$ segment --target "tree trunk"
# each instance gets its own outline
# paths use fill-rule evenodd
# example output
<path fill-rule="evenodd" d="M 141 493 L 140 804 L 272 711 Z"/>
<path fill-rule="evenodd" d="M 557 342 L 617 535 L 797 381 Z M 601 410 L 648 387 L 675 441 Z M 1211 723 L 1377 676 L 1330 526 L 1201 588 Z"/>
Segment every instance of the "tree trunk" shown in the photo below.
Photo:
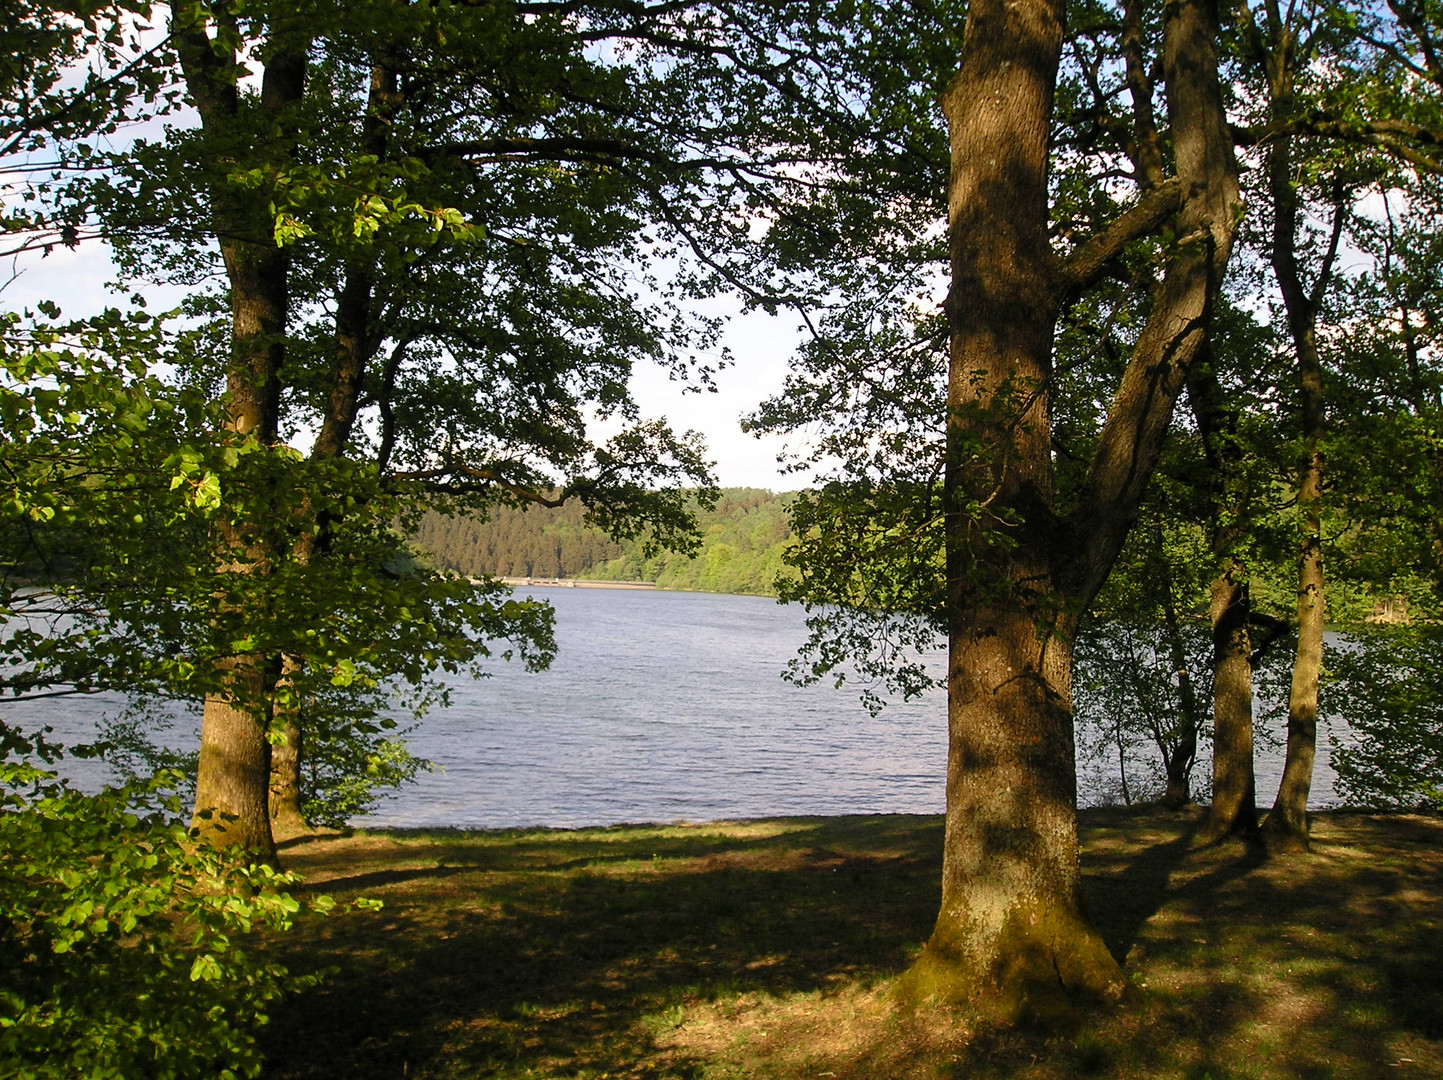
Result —
<path fill-rule="evenodd" d="M 1203 837 L 1212 842 L 1227 836 L 1254 837 L 1257 823 L 1253 746 L 1253 690 L 1249 620 L 1249 590 L 1245 569 L 1234 559 L 1213 582 L 1211 593 L 1210 612 L 1212 622 L 1214 654 L 1213 802 L 1203 830 Z"/>
<path fill-rule="evenodd" d="M 1307 850 L 1309 825 L 1307 807 L 1314 770 L 1320 677 L 1322 668 L 1325 603 L 1319 517 L 1316 508 L 1317 492 L 1314 491 L 1304 517 L 1304 531 L 1299 558 L 1298 618 L 1299 622 L 1298 641 L 1290 686 L 1287 747 L 1283 775 L 1265 830 L 1270 847 Z M 1308 468 L 1309 478 L 1321 476 L 1321 465 Z M 1300 492 L 1300 505 L 1305 497 Z"/>
<path fill-rule="evenodd" d="M 1172 671 L 1178 685 L 1178 707 L 1172 727 L 1165 727 L 1160 720 L 1153 724 L 1154 739 L 1163 757 L 1165 772 L 1165 790 L 1161 804 L 1175 810 L 1191 802 L 1191 774 L 1195 763 L 1200 725 L 1199 707 L 1190 669 L 1187 647 L 1178 610 L 1172 565 L 1168 556 L 1161 512 L 1152 519 L 1151 553 L 1144 572 L 1155 578 L 1162 618 L 1162 627 Z"/>
<path fill-rule="evenodd" d="M 235 673 L 228 690 L 215 691 L 205 696 L 193 827 L 210 843 L 242 842 L 264 860 L 276 861 L 268 802 L 271 749 L 268 740 L 271 717 L 267 703 L 275 685 L 266 679 L 267 658 L 246 655 L 218 660 L 220 670 Z M 229 429 L 267 444 L 276 441 L 279 409 L 279 374 L 287 305 L 285 256 L 275 248 L 228 238 L 221 245 L 231 287 L 232 327 L 232 363 L 227 385 L 230 410 Z M 269 521 L 222 525 L 219 537 L 221 575 L 258 575 L 268 573 L 275 551 L 275 539 L 268 537 Z M 218 821 L 237 819 L 223 832 L 215 832 Z"/>
<path fill-rule="evenodd" d="M 279 840 L 287 840 L 310 832 L 310 826 L 303 813 L 302 767 L 304 746 L 303 731 L 298 712 L 294 705 L 285 708 L 278 702 L 275 708 L 273 726 L 282 739 L 272 745 L 269 780 L 269 811 L 273 836 Z M 283 659 L 278 690 L 293 682 L 299 671 L 301 660 L 288 656 Z"/>
<path fill-rule="evenodd" d="M 960 1004 L 1005 1022 L 1053 1009 L 1080 994 L 1116 999 L 1126 985 L 1119 967 L 1081 911 L 1075 808 L 1075 769 L 1070 694 L 1072 625 L 1056 633 L 1045 613 L 1052 602 L 1050 552 L 1054 518 L 1047 385 L 1057 304 L 1047 226 L 1048 127 L 1062 34 L 1063 5 L 1048 0 L 976 0 L 970 9 L 961 69 L 942 101 L 953 141 L 948 215 L 953 277 L 948 307 L 951 336 L 946 477 L 949 638 L 949 758 L 942 905 L 932 937 L 897 989 L 904 1000 Z M 989 491 L 995 507 L 979 515 L 968 508 Z M 1002 537 L 1016 527 L 1017 546 Z"/>
<path fill-rule="evenodd" d="M 1324 473 L 1322 442 L 1325 432 L 1325 391 L 1316 331 L 1317 313 L 1331 279 L 1346 214 L 1346 194 L 1340 182 L 1334 189 L 1335 206 L 1331 239 L 1311 292 L 1305 291 L 1297 260 L 1298 196 L 1294 186 L 1290 136 L 1275 141 L 1269 152 L 1269 186 L 1274 208 L 1274 230 L 1271 260 L 1283 295 L 1298 365 L 1304 460 L 1300 468 L 1298 497 L 1299 533 L 1297 612 L 1298 639 L 1289 695 L 1288 734 L 1284 772 L 1272 810 L 1265 823 L 1265 835 L 1271 847 L 1304 851 L 1309 847 L 1307 805 L 1314 769 L 1325 616 L 1325 588 L 1321 536 L 1321 507 Z M 1278 43 L 1270 86 L 1275 113 L 1282 116 L 1293 112 L 1292 70 L 1286 40 Z"/>
<path fill-rule="evenodd" d="M 1308 847 L 1307 805 L 1314 770 L 1320 677 L 1322 668 L 1325 618 L 1325 585 L 1322 554 L 1320 509 L 1324 467 L 1320 443 L 1324 424 L 1324 399 L 1323 382 L 1312 318 L 1294 335 L 1298 354 L 1305 448 L 1298 496 L 1299 536 L 1297 609 L 1298 639 L 1289 694 L 1288 735 L 1283 777 L 1265 828 L 1270 845 L 1300 850 Z"/>
<path fill-rule="evenodd" d="M 1251 497 L 1244 463 L 1245 453 L 1238 430 L 1238 410 L 1228 403 L 1210 355 L 1189 372 L 1188 393 L 1204 448 L 1208 468 L 1212 547 L 1220 565 L 1211 587 L 1210 606 L 1213 652 L 1213 801 L 1201 835 L 1211 843 L 1227 836 L 1255 837 L 1257 825 L 1253 743 L 1251 611 L 1247 569 L 1236 551 L 1247 531 L 1251 512 Z"/>
<path fill-rule="evenodd" d="M 373 318 L 375 275 L 374 264 L 359 255 L 349 259 L 336 307 L 335 344 L 329 376 L 329 390 L 321 423 L 310 455 L 313 462 L 345 455 L 359 410 L 360 396 L 367 368 L 378 347 Z M 271 816 L 277 832 L 289 838 L 311 830 L 302 810 L 304 745 L 303 717 L 293 704 L 277 715 L 285 742 L 278 744 L 272 757 Z M 360 149 L 381 160 L 387 149 L 387 125 L 400 99 L 394 62 L 373 64 Z M 305 530 L 292 549 L 292 560 L 303 566 L 325 555 L 327 530 L 333 523 L 321 520 L 314 530 Z M 307 661 L 303 656 L 286 656 L 283 662 L 285 677 L 297 676 Z M 313 511 L 308 504 L 301 512 L 309 516 Z"/>
<path fill-rule="evenodd" d="M 1208 317 L 1228 259 L 1239 210 L 1235 161 L 1216 74 L 1214 19 L 1202 4 L 1181 0 L 1167 9 L 1165 62 L 1182 198 L 1178 233 L 1189 238 L 1169 260 L 1162 292 L 1119 386 L 1073 519 L 1061 521 L 1055 505 L 1050 398 L 1054 326 L 1061 303 L 1100 263 L 1083 244 L 1079 259 L 1059 266 L 1050 245 L 1047 172 L 1050 114 L 1062 39 L 1064 5 L 1058 0 L 977 0 L 969 8 L 961 68 L 942 100 L 950 131 L 949 238 L 952 283 L 946 307 L 951 338 L 944 484 L 949 648 L 949 764 L 942 906 L 931 939 L 897 987 L 903 1000 L 953 1002 L 1002 1021 L 1054 1010 L 1078 998 L 1117 1000 L 1127 987 L 1121 969 L 1081 910 L 1075 810 L 1075 765 L 1071 707 L 1072 640 L 1078 613 L 1094 598 L 1125 540 L 1157 458 L 1188 368 L 1205 339 Z M 1096 242 L 1117 252 L 1146 217 L 1125 215 Z"/>
<path fill-rule="evenodd" d="M 276 852 L 268 814 L 267 791 L 272 749 L 267 737 L 268 726 L 251 704 L 264 696 L 265 672 L 255 658 L 231 658 L 218 664 L 238 688 L 237 694 L 209 694 L 204 702 L 193 827 L 202 841 L 216 847 L 239 844 L 263 861 L 276 863 Z M 236 706 L 235 701 L 246 702 L 246 707 Z"/>
<path fill-rule="evenodd" d="M 949 754 L 941 913 L 921 957 L 904 978 L 902 990 L 909 999 L 965 1003 L 976 1012 L 1004 1021 L 1051 1013 L 1080 994 L 1116 999 L 1125 987 L 1120 968 L 1082 911 L 1075 806 L 1075 767 L 1070 694 L 1071 644 L 1065 637 L 1039 629 L 1034 613 L 1015 607 L 972 610 L 967 626 L 953 636 L 949 664 Z"/>
<path fill-rule="evenodd" d="M 208 13 L 202 8 L 174 15 L 172 30 L 188 91 L 201 117 L 203 138 L 210 140 L 216 175 L 209 188 L 210 208 L 228 279 L 232 317 L 230 362 L 227 374 L 228 430 L 269 447 L 278 441 L 282 366 L 288 310 L 289 257 L 273 240 L 273 218 L 266 193 L 232 184 L 228 174 L 238 148 L 241 62 L 237 54 L 218 49 L 208 32 L 207 14 L 221 24 L 234 17 L 223 8 Z M 242 843 L 262 858 L 276 861 L 269 809 L 270 763 L 270 702 L 276 674 L 273 659 L 247 654 L 217 660 L 223 689 L 208 694 L 204 703 L 194 825 L 207 843 Z M 280 552 L 269 515 L 253 508 L 249 521 L 224 524 L 218 532 L 218 570 L 221 575 L 264 575 Z M 260 106 L 273 117 L 281 133 L 289 129 L 290 111 L 304 93 L 308 43 L 272 41 L 261 83 Z M 283 135 L 256 149 L 255 161 L 283 165 L 289 153 Z"/>
<path fill-rule="evenodd" d="M 1179 722 L 1176 741 L 1165 755 L 1166 786 L 1162 804 L 1177 810 L 1191 802 L 1191 776 L 1197 754 L 1198 734 L 1200 728 L 1198 703 L 1189 668 L 1187 652 L 1174 599 L 1170 573 L 1164 568 L 1164 625 L 1174 672 L 1178 680 L 1179 700 Z M 1161 561 L 1166 564 L 1165 552 Z"/>

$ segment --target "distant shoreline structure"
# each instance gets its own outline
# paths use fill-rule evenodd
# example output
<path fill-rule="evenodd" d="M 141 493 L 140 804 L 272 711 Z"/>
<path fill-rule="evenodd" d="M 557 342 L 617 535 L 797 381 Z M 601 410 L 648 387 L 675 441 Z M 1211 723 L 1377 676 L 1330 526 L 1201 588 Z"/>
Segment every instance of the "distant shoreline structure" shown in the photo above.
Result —
<path fill-rule="evenodd" d="M 548 578 L 516 577 L 501 577 L 499 581 L 509 586 L 526 586 L 607 589 L 653 590 L 657 588 L 655 582 L 629 581 L 600 581 Z"/>

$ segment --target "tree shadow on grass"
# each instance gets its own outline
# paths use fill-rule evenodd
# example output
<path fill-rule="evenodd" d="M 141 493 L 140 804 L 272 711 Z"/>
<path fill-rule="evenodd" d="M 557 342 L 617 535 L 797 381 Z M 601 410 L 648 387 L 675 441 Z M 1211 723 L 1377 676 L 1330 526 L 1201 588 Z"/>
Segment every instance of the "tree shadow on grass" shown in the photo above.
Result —
<path fill-rule="evenodd" d="M 903 970 L 927 936 L 936 913 L 942 830 L 937 818 L 790 821 L 775 831 L 618 830 L 603 844 L 597 834 L 537 836 L 452 838 L 437 848 L 401 851 L 390 875 L 377 853 L 338 847 L 329 865 L 334 876 L 353 858 L 358 872 L 325 887 L 345 897 L 360 885 L 387 902 L 386 910 L 316 922 L 274 943 L 271 953 L 297 970 L 333 963 L 338 969 L 323 986 L 284 1003 L 265 1038 L 272 1078 L 355 1077 L 686 1077 L 751 1075 L 726 1047 L 728 1014 L 745 1009 L 752 1031 L 771 1027 L 769 1011 L 826 1012 L 828 999 L 786 996 L 855 987 Z M 1147 989 L 1137 1003 L 1117 1014 L 1100 1013 L 1069 1031 L 1000 1036 L 939 1057 L 921 1041 L 912 1064 L 885 1023 L 827 1070 L 842 1078 L 913 1075 L 1067 1080 L 1079 1076 L 1185 1077 L 1195 1080 L 1318 1080 L 1352 1075 L 1443 1076 L 1443 1002 L 1432 987 L 1443 964 L 1443 826 L 1391 833 L 1386 822 L 1329 820 L 1313 855 L 1261 860 L 1255 850 L 1191 847 L 1189 821 L 1151 815 L 1089 816 L 1082 831 L 1089 903 L 1108 940 Z M 722 1042 L 674 1039 L 702 1012 Z M 792 1062 L 760 1069 L 777 1077 L 815 1076 Z M 677 1044 L 659 1054 L 657 1039 Z"/>
<path fill-rule="evenodd" d="M 1443 970 L 1443 936 L 1435 931 L 1443 911 L 1443 861 L 1436 856 L 1443 829 L 1414 829 L 1395 819 L 1350 822 L 1341 815 L 1322 817 L 1313 854 L 1267 858 L 1247 848 L 1190 850 L 1172 869 L 1162 906 L 1138 928 L 1136 967 L 1150 983 L 1144 1030 L 1114 1046 L 1116 1057 L 1138 1075 L 1179 1075 L 1217 1079 L 1266 1077 L 1270 1080 L 1315 1080 L 1352 1075 L 1443 1076 L 1443 1000 L 1436 992 L 1437 971 Z M 1113 1024 L 1126 1031 L 1126 1019 Z"/>
<path fill-rule="evenodd" d="M 810 822 L 780 837 L 631 837 L 598 851 L 593 842 L 552 838 L 541 861 L 534 838 L 475 852 L 458 842 L 440 867 L 369 871 L 324 887 L 340 896 L 363 888 L 386 902 L 384 911 L 329 920 L 276 943 L 276 952 L 299 971 L 303 957 L 339 968 L 319 989 L 298 996 L 277 1013 L 266 1037 L 270 1077 L 429 1077 L 561 1075 L 654 1075 L 653 1037 L 683 1020 L 687 1002 L 753 990 L 777 994 L 822 989 L 904 968 L 934 919 L 940 858 L 940 823 L 881 818 Z M 671 1062 L 671 1075 L 685 1075 L 685 1062 Z"/>
<path fill-rule="evenodd" d="M 384 869 L 358 872 L 355 865 L 355 845 L 342 845 L 335 856 L 302 852 L 293 857 L 316 891 L 345 891 L 448 875 L 458 871 L 499 872 L 555 872 L 720 855 L 734 857 L 777 849 L 793 850 L 810 847 L 812 835 L 823 829 L 833 841 L 846 837 L 838 822 L 864 821 L 866 842 L 883 845 L 901 836 L 908 844 L 916 822 L 928 819 L 900 815 L 856 819 L 796 818 L 764 823 L 716 823 L 705 826 L 616 826 L 583 830 L 522 829 L 467 832 L 456 830 L 395 830 L 382 834 L 387 844 L 380 854 Z M 413 852 L 422 862 L 407 857 Z"/>
<path fill-rule="evenodd" d="M 1084 900 L 1089 913 L 1113 956 L 1125 965 L 1145 924 L 1166 902 L 1172 877 L 1187 857 L 1203 819 L 1196 814 L 1155 809 L 1140 810 L 1111 808 L 1085 811 L 1080 815 L 1080 835 L 1087 854 L 1084 860 Z M 1235 865 L 1235 873 L 1242 874 L 1258 864 L 1253 851 L 1247 851 Z"/>

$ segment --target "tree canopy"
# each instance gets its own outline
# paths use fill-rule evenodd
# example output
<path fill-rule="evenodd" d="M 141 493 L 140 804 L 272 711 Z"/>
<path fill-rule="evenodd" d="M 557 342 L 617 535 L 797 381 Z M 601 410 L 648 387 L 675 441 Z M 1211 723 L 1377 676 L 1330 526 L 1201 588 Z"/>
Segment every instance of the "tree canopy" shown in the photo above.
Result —
<path fill-rule="evenodd" d="M 791 508 L 796 543 L 783 595 L 813 605 L 812 673 L 854 660 L 909 692 L 925 677 L 905 656 L 947 634 L 950 752 L 943 902 L 934 934 L 899 992 L 1012 1018 L 1089 996 L 1116 1001 L 1127 984 L 1078 903 L 1073 649 L 1101 598 L 1180 643 L 1172 565 L 1184 548 L 1207 563 L 1214 757 L 1212 834 L 1254 833 L 1251 714 L 1264 559 L 1298 561 L 1283 595 L 1299 630 L 1289 711 L 1289 775 L 1271 820 L 1303 839 L 1319 691 L 1325 555 L 1342 581 L 1399 569 L 1418 616 L 1435 616 L 1440 593 L 1436 227 L 1443 133 L 1438 12 L 1402 1 L 1378 6 L 980 0 L 884 4 L 718 0 L 522 0 L 454 4 L 192 1 L 171 6 L 9 3 L 4 7 L 0 123 L 7 253 L 38 253 L 103 238 L 135 303 L 83 319 L 47 306 L 4 314 L 1 459 L 8 689 L 25 695 L 118 686 L 204 700 L 194 833 L 274 860 L 274 827 L 302 827 L 302 762 L 340 744 L 367 751 L 326 760 L 374 764 L 385 736 L 352 693 L 464 667 L 498 647 L 542 665 L 552 648 L 546 610 L 416 562 L 403 540 L 423 514 L 583 502 L 589 526 L 685 551 L 715 494 L 704 447 L 637 409 L 627 385 L 634 364 L 656 363 L 705 390 L 716 362 L 717 320 L 698 312 L 716 294 L 797 316 L 808 332 L 783 393 L 752 418 L 754 428 L 813 433 L 795 465 L 824 474 Z M 1432 722 L 1412 690 L 1390 696 L 1388 740 L 1414 738 L 1425 761 Z M 1154 734 L 1183 792 L 1199 723 Z M 142 294 L 159 282 L 187 291 L 180 313 L 150 317 Z M 1119 559 L 1150 577 L 1147 596 L 1104 591 Z M 1398 655 L 1410 689 L 1435 643 L 1425 633 Z M 1360 749 L 1352 773 L 1365 785 L 1378 769 Z"/>

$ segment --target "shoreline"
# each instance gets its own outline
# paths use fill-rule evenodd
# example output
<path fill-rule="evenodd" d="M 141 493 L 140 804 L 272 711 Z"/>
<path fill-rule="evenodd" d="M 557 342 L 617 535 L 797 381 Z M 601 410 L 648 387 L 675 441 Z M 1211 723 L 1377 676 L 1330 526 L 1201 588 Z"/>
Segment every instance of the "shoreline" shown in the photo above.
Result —
<path fill-rule="evenodd" d="M 943 823 L 944 812 L 875 811 L 838 814 L 792 815 L 785 814 L 693 820 L 649 821 L 642 820 L 574 825 L 523 824 L 492 826 L 443 825 L 389 825 L 352 822 L 341 828 L 325 828 L 290 839 L 327 839 L 358 835 L 390 835 L 413 838 L 441 835 L 452 837 L 500 837 L 539 834 L 581 834 L 644 830 L 713 830 L 756 827 L 886 820 Z M 1194 803 L 1175 809 L 1156 803 L 1083 807 L 1076 810 L 1080 828 L 1146 820 L 1200 821 L 1207 813 L 1207 805 Z M 1423 809 L 1380 809 L 1361 807 L 1331 806 L 1308 810 L 1310 822 L 1349 818 L 1434 821 L 1443 820 L 1443 812 Z M 1260 820 L 1266 812 L 1260 807 Z"/>
<path fill-rule="evenodd" d="M 535 587 L 582 588 L 622 590 L 655 590 L 658 586 L 653 582 L 631 581 L 591 581 L 572 579 L 540 578 L 523 578 L 504 577 L 495 579 L 510 587 L 526 586 Z M 481 584 L 481 579 L 471 578 L 472 584 Z"/>

